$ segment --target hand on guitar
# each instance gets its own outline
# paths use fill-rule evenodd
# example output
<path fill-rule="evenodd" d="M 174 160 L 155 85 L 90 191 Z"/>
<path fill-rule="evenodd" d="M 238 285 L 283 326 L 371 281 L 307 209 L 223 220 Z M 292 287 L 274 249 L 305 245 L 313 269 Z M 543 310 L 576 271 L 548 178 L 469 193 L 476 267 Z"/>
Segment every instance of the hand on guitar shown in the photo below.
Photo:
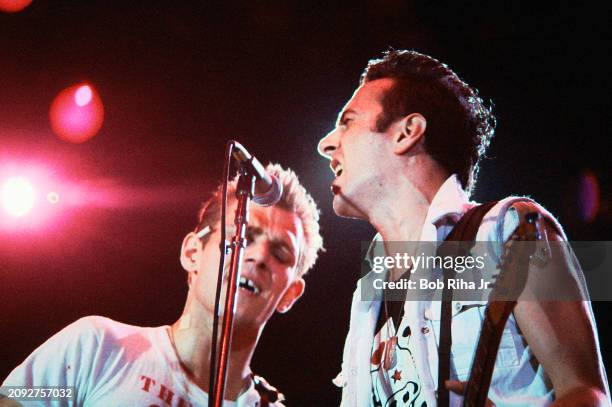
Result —
<path fill-rule="evenodd" d="M 465 389 L 467 384 L 467 382 L 463 382 L 454 380 L 446 380 L 445 383 L 446 388 L 451 391 L 455 393 L 455 394 L 462 395 L 465 393 Z M 487 401 L 485 405 L 487 407 L 495 407 L 495 404 L 489 399 L 487 399 Z"/>

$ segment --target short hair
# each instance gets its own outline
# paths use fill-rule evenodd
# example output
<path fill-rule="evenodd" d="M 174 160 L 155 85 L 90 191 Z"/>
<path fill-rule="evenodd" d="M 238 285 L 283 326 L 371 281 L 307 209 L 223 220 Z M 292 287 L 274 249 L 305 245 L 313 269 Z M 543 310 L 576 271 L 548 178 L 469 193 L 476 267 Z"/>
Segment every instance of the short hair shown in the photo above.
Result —
<path fill-rule="evenodd" d="M 360 84 L 379 79 L 388 78 L 393 80 L 393 86 L 384 92 L 381 102 L 384 110 L 377 119 L 375 131 L 384 132 L 393 122 L 410 113 L 421 113 L 427 120 L 424 143 L 425 151 L 439 164 L 451 174 L 456 173 L 464 189 L 470 195 L 474 189 L 479 169 L 479 164 L 486 151 L 494 134 L 496 122 L 492 110 L 492 102 L 487 106 L 480 97 L 477 90 L 466 83 L 445 64 L 427 55 L 411 50 L 400 50 L 388 49 L 382 59 L 370 60 L 360 79 Z"/>
<path fill-rule="evenodd" d="M 301 277 L 315 265 L 319 251 L 324 251 L 322 238 L 320 234 L 319 219 L 320 212 L 313 198 L 300 183 L 296 173 L 290 169 L 285 170 L 278 164 L 269 163 L 266 168 L 268 173 L 278 178 L 284 189 L 280 201 L 274 205 L 299 215 L 304 231 L 304 247 L 300 249 L 297 267 L 297 276 Z M 198 224 L 196 228 L 196 232 L 207 226 L 212 227 L 221 221 L 222 183 L 215 191 L 210 199 L 203 203 L 198 215 Z M 229 183 L 227 188 L 228 202 L 235 200 L 235 193 L 237 186 L 237 177 Z M 210 234 L 201 238 L 203 244 L 207 244 Z"/>

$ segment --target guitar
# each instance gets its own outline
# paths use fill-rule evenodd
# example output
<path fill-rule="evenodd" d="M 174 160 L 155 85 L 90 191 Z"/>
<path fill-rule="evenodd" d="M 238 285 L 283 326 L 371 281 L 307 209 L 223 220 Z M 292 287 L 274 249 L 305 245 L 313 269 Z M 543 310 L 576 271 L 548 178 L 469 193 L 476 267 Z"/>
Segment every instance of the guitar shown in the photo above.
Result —
<path fill-rule="evenodd" d="M 467 407 L 484 407 L 486 402 L 496 358 L 504 328 L 517 302 L 516 300 L 523 290 L 527 280 L 530 259 L 535 251 L 536 243 L 543 236 L 540 213 L 534 212 L 528 212 L 522 219 L 505 244 L 499 267 L 500 271 L 489 296 L 481 331 L 465 391 L 462 406 Z"/>

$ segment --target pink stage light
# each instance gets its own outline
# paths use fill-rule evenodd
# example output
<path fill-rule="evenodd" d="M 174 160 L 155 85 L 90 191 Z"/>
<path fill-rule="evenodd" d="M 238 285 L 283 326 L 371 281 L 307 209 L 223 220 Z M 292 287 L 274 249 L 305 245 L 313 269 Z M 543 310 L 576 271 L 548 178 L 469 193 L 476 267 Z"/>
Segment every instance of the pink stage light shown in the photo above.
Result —
<path fill-rule="evenodd" d="M 79 87 L 75 93 L 75 103 L 79 106 L 81 107 L 87 105 L 92 99 L 92 91 L 90 86 L 88 85 L 84 85 L 80 87 Z"/>
<path fill-rule="evenodd" d="M 56 97 L 53 102 L 50 109 L 50 121 L 53 131 L 63 140 L 75 143 L 81 143 L 88 140 L 97 134 L 103 124 L 104 116 L 104 110 L 102 102 L 99 96 L 93 87 L 87 84 L 77 84 L 69 87 L 60 92 Z"/>
<path fill-rule="evenodd" d="M 50 204 L 54 205 L 58 203 L 60 198 L 58 193 L 52 191 L 47 194 L 47 199 Z"/>
<path fill-rule="evenodd" d="M 578 188 L 579 197 L 580 199 L 579 203 L 580 213 L 583 221 L 590 223 L 594 221 L 599 213 L 600 205 L 600 189 L 598 180 L 595 174 L 589 170 L 585 170 L 581 176 Z"/>
<path fill-rule="evenodd" d="M 18 12 L 26 8 L 33 0 L 0 0 L 0 11 L 11 13 Z"/>
<path fill-rule="evenodd" d="M 15 232 L 48 230 L 61 222 L 60 216 L 66 208 L 59 196 L 64 196 L 64 191 L 69 187 L 65 181 L 57 178 L 54 174 L 54 170 L 42 164 L 24 160 L 20 162 L 2 162 L 0 166 L 0 234 L 5 231 L 11 233 Z M 55 201 L 51 194 L 56 194 Z"/>
<path fill-rule="evenodd" d="M 36 194 L 30 181 L 22 177 L 10 177 L 4 184 L 1 192 L 2 206 L 8 214 L 14 217 L 22 217 L 31 211 L 36 201 Z"/>

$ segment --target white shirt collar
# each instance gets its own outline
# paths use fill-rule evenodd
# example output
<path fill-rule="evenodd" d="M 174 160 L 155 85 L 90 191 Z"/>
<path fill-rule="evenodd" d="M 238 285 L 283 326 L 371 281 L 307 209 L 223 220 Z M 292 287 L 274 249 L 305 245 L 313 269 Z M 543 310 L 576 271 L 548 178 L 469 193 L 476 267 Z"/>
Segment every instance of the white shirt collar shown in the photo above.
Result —
<path fill-rule="evenodd" d="M 422 241 L 431 241 L 435 240 L 436 223 L 442 219 L 451 216 L 458 220 L 474 203 L 470 202 L 456 174 L 452 174 L 445 181 L 437 191 L 431 203 L 426 216 L 423 227 L 423 232 L 421 238 Z M 378 244 L 384 240 L 379 232 L 374 237 L 367 250 L 364 260 L 372 267 L 372 258 L 376 256 L 386 256 L 384 245 Z M 431 228 L 433 235 L 427 238 L 425 228 Z M 371 271 L 364 276 L 365 278 L 374 276 L 373 272 Z M 377 276 L 385 279 L 386 273 L 386 269 L 385 273 Z"/>
<path fill-rule="evenodd" d="M 470 206 L 469 200 L 458 179 L 456 174 L 453 174 L 444 182 L 437 192 L 432 201 L 428 210 L 425 221 L 425 224 L 434 224 L 441 219 L 450 215 L 462 215 Z"/>

